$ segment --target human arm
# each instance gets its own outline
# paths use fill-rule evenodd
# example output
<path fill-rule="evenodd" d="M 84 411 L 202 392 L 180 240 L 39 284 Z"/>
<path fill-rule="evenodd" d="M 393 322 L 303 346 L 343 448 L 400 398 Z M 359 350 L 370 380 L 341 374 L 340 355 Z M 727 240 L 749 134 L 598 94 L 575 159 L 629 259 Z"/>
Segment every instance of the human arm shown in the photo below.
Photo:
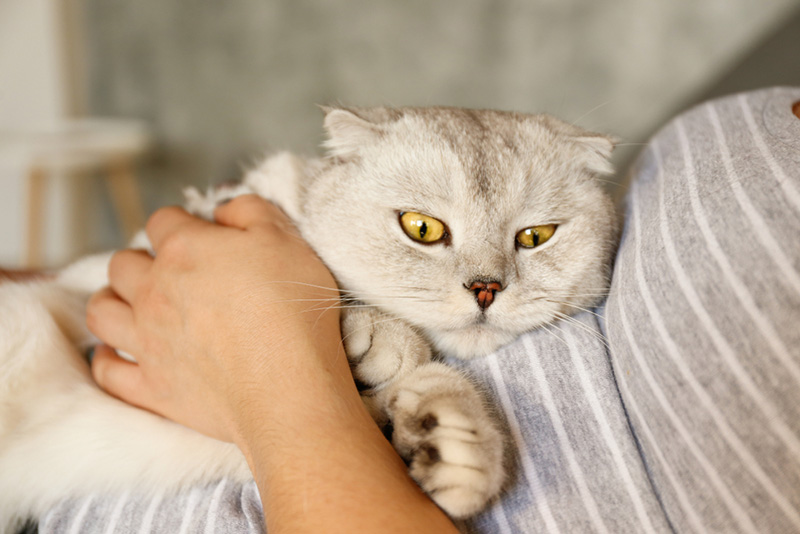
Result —
<path fill-rule="evenodd" d="M 201 221 L 176 208 L 159 211 L 146 227 L 156 253 L 155 259 L 141 251 L 125 251 L 115 255 L 110 268 L 110 287 L 91 299 L 88 311 L 89 327 L 105 342 L 136 357 L 138 365 L 123 360 L 107 347 L 97 348 L 92 371 L 100 386 L 122 399 L 192 427 L 214 437 L 235 442 L 245 454 L 259 486 L 269 532 L 341 531 L 454 532 L 448 518 L 422 493 L 408 475 L 405 466 L 368 415 L 357 393 L 340 343 L 338 297 L 332 277 L 276 208 L 254 197 L 242 197 L 216 210 L 217 219 L 227 227 Z"/>

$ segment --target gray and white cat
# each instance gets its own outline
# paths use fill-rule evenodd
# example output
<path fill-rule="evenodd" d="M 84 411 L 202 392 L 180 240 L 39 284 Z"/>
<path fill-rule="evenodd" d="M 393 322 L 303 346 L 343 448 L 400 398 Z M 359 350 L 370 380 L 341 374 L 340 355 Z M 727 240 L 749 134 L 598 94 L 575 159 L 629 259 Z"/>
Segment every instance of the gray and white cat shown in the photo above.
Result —
<path fill-rule="evenodd" d="M 355 378 L 364 385 L 363 399 L 380 425 L 391 421 L 393 446 L 409 463 L 411 475 L 445 511 L 457 518 L 476 513 L 500 492 L 504 481 L 503 438 L 480 392 L 463 374 L 432 359 L 432 352 L 465 358 L 488 354 L 529 330 L 596 303 L 607 286 L 617 229 L 614 207 L 595 178 L 610 171 L 611 140 L 546 116 L 449 108 L 325 109 L 328 155 L 319 159 L 304 159 L 285 152 L 269 158 L 237 187 L 186 193 L 189 210 L 208 217 L 219 200 L 251 191 L 275 201 L 288 213 L 344 289 L 343 335 Z M 109 397 L 95 386 L 81 352 L 94 341 L 83 322 L 86 295 L 106 284 L 107 254 L 84 259 L 60 272 L 54 280 L 0 284 L 0 531 L 26 516 L 38 516 L 62 498 L 93 492 L 133 490 L 154 493 L 224 477 L 248 478 L 248 467 L 238 450 Z"/>

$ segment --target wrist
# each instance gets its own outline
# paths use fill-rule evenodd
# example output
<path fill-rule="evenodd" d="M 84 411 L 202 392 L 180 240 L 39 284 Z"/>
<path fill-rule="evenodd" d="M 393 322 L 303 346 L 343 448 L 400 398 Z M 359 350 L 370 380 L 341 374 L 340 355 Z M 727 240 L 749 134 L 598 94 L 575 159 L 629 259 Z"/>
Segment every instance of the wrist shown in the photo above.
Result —
<path fill-rule="evenodd" d="M 236 424 L 235 441 L 246 457 L 260 490 L 269 532 L 367 531 L 394 532 L 454 532 L 453 526 L 411 479 L 406 467 L 369 415 L 356 389 L 340 343 L 335 354 L 316 354 L 298 362 L 271 387 L 268 395 L 249 395 Z M 330 530 L 333 517 L 342 528 Z"/>
<path fill-rule="evenodd" d="M 303 347 L 297 344 L 280 359 L 276 359 L 271 349 L 272 357 L 264 357 L 259 365 L 250 365 L 247 373 L 236 373 L 236 376 L 248 377 L 237 382 L 229 393 L 229 410 L 234 442 L 247 454 L 248 443 L 266 443 L 273 447 L 278 445 L 297 433 L 307 433 L 343 416 L 350 418 L 357 416 L 373 424 L 364 407 L 354 383 L 341 342 L 324 352 L 309 346 Z"/>

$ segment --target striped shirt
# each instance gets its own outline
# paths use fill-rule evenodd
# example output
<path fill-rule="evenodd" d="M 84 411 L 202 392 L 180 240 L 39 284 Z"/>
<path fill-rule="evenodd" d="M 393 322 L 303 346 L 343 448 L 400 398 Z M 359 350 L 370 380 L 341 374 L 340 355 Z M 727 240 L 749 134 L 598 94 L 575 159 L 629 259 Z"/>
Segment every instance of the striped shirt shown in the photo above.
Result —
<path fill-rule="evenodd" d="M 604 307 L 532 332 L 492 355 L 467 362 L 448 362 L 467 371 L 484 387 L 508 436 L 510 479 L 502 496 L 481 514 L 458 525 L 466 533 L 800 532 L 800 120 L 792 114 L 792 104 L 800 100 L 800 89 L 776 88 L 730 97 L 698 106 L 673 120 L 651 141 L 634 167 L 626 220 L 609 297 Z M 97 533 L 194 532 L 256 533 L 264 530 L 258 491 L 253 482 L 242 485 L 225 480 L 171 496 L 97 495 L 63 502 L 41 519 L 40 533 Z"/>

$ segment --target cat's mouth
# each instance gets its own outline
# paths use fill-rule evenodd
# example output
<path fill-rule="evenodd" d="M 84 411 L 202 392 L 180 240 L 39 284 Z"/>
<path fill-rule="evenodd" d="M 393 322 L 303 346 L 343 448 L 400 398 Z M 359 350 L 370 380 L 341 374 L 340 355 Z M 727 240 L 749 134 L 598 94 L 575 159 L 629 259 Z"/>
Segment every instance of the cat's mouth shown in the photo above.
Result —
<path fill-rule="evenodd" d="M 484 313 L 480 313 L 471 318 L 467 318 L 461 325 L 441 329 L 444 331 L 451 332 L 462 332 L 466 331 L 485 332 L 500 330 L 503 329 L 493 324 L 489 316 Z"/>
<path fill-rule="evenodd" d="M 469 322 L 465 322 L 462 326 L 429 331 L 430 336 L 436 348 L 445 355 L 467 358 L 488 354 L 516 338 L 520 332 L 513 331 L 491 324 L 490 318 L 482 314 Z"/>

